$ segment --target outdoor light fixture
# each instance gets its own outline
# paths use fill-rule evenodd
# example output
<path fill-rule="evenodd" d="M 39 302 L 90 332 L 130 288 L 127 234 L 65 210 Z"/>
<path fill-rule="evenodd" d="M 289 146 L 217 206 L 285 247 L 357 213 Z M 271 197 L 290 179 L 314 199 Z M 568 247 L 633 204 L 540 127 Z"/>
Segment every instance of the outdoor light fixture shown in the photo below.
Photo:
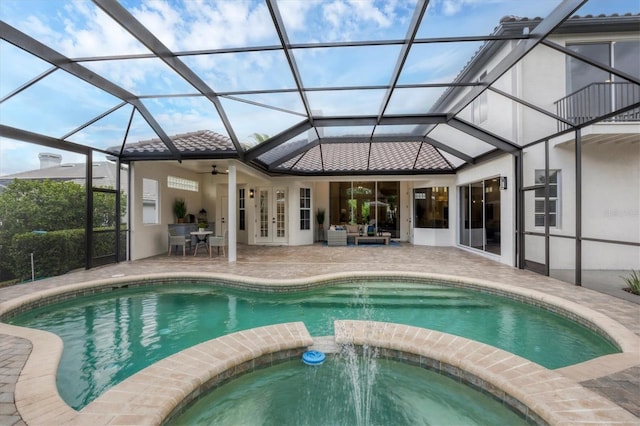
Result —
<path fill-rule="evenodd" d="M 506 190 L 507 188 L 507 177 L 505 176 L 501 177 L 500 176 L 499 189 L 502 190 Z"/>
<path fill-rule="evenodd" d="M 255 193 L 253 188 L 252 188 L 250 189 L 249 190 L 249 198 L 252 199 L 254 198 Z"/>

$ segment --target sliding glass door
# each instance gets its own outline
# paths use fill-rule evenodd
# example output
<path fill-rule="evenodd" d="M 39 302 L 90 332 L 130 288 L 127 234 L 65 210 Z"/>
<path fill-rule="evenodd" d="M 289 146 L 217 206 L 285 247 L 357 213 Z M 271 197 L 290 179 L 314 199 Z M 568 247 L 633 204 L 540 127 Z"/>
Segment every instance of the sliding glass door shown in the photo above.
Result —
<path fill-rule="evenodd" d="M 501 219 L 500 215 L 501 203 L 499 184 L 499 178 L 495 178 L 475 182 L 459 187 L 460 211 L 459 244 L 495 254 L 501 254 L 501 236 L 500 231 Z"/>

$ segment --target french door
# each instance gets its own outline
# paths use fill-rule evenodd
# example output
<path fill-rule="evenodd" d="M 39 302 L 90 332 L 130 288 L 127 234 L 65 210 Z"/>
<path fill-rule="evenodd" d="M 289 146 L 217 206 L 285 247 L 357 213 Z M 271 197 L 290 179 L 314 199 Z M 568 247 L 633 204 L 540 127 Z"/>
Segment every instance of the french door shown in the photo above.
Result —
<path fill-rule="evenodd" d="M 257 212 L 256 216 L 257 220 L 257 235 L 256 242 L 261 243 L 288 243 L 287 224 L 287 198 L 286 189 L 282 188 L 259 188 L 257 191 L 258 202 L 256 204 Z"/>

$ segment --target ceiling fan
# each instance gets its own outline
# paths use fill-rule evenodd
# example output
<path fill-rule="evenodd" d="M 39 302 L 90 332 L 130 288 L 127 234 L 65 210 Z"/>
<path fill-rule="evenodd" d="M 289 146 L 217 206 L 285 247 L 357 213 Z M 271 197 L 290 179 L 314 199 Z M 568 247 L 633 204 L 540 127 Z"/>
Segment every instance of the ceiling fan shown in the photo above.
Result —
<path fill-rule="evenodd" d="M 217 167 L 214 163 L 212 166 L 211 175 L 225 174 L 225 175 L 228 174 L 227 172 L 219 171 L 218 172 Z"/>

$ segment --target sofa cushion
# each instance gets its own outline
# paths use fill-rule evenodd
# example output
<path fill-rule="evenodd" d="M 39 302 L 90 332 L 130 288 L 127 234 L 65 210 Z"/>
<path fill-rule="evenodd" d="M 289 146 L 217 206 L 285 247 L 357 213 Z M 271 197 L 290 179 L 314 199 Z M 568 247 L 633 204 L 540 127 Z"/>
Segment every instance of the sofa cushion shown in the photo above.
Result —
<path fill-rule="evenodd" d="M 346 226 L 347 232 L 350 234 L 358 234 L 359 232 L 359 225 L 349 224 L 347 225 Z"/>

